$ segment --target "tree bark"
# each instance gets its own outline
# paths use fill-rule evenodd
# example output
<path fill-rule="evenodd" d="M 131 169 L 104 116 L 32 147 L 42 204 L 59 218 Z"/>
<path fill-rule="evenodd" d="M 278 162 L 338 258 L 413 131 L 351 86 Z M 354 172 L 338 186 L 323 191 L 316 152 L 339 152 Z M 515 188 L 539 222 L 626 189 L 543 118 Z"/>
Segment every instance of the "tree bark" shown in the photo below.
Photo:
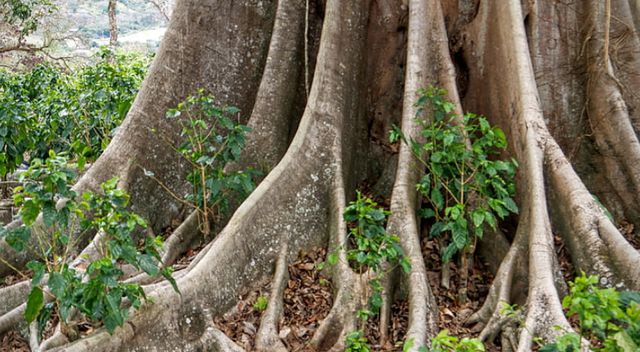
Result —
<path fill-rule="evenodd" d="M 113 48 L 117 47 L 118 39 L 117 14 L 116 15 L 117 0 L 108 0 L 108 12 L 110 32 L 109 42 L 109 46 Z"/>

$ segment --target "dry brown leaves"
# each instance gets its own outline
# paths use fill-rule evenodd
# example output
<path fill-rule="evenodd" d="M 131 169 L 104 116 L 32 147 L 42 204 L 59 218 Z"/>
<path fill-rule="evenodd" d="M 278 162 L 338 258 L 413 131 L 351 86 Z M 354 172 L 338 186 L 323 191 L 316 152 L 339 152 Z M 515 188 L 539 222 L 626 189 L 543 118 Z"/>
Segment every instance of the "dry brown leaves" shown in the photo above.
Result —
<path fill-rule="evenodd" d="M 283 316 L 279 325 L 280 337 L 290 351 L 307 351 L 312 349 L 307 345 L 322 320 L 328 313 L 332 306 L 332 289 L 330 281 L 319 273 L 315 265 L 324 260 L 327 251 L 323 249 L 315 249 L 308 253 L 302 253 L 298 259 L 288 266 L 289 278 L 283 296 Z M 248 351 L 254 350 L 255 336 L 259 327 L 261 315 L 253 306 L 258 297 L 270 292 L 270 283 L 257 290 L 253 291 L 241 298 L 233 309 L 222 317 L 215 318 L 214 322 L 217 327 L 235 342 Z"/>
<path fill-rule="evenodd" d="M 0 336 L 0 352 L 15 352 L 30 351 L 29 345 L 27 340 L 18 332 L 14 330 L 11 330 Z"/>
<path fill-rule="evenodd" d="M 640 250 L 640 236 L 636 233 L 634 231 L 634 226 L 633 224 L 623 220 L 618 227 L 618 228 L 622 234 L 629 242 L 635 249 Z"/>
<path fill-rule="evenodd" d="M 468 302 L 460 304 L 456 296 L 459 291 L 457 279 L 459 268 L 456 262 L 451 262 L 451 280 L 449 290 L 440 285 L 441 274 L 441 260 L 437 243 L 433 240 L 425 240 L 423 244 L 423 254 L 428 272 L 429 281 L 439 308 L 439 318 L 438 325 L 440 329 L 448 329 L 450 334 L 459 337 L 477 337 L 478 333 L 473 327 L 465 324 L 466 320 L 476 311 L 480 308 L 487 295 L 494 277 L 482 262 L 480 257 L 474 257 L 473 267 L 469 273 L 468 292 Z M 498 347 L 491 344 L 486 344 L 487 351 L 500 351 Z"/>
<path fill-rule="evenodd" d="M 384 342 L 384 345 L 380 340 L 380 334 L 379 317 L 377 316 L 371 317 L 367 322 L 365 332 L 365 336 L 369 342 L 373 351 L 397 351 L 402 350 L 402 347 L 408 326 L 408 301 L 404 300 L 400 300 L 392 304 L 391 311 L 392 314 L 389 329 L 389 341 Z"/>
<path fill-rule="evenodd" d="M 241 298 L 233 309 L 223 316 L 214 318 L 214 324 L 231 339 L 246 350 L 250 351 L 254 350 L 254 346 L 255 336 L 259 327 L 260 321 L 261 313 L 253 307 L 257 299 L 261 294 L 261 292 L 269 292 L 268 287 L 263 287 L 263 289 L 250 292 L 245 297 Z"/>
<path fill-rule="evenodd" d="M 575 278 L 575 270 L 571 261 L 571 258 L 567 249 L 562 239 L 559 235 L 554 235 L 554 246 L 563 277 L 566 282 L 573 281 Z"/>
<path fill-rule="evenodd" d="M 284 308 L 284 314 L 279 326 L 280 337 L 290 351 L 305 351 L 312 350 L 307 345 L 320 323 L 329 312 L 333 303 L 331 282 L 317 271 L 316 265 L 324 260 L 326 253 L 325 248 L 317 248 L 308 253 L 302 253 L 297 261 L 289 265 L 289 280 L 285 289 L 283 298 Z"/>

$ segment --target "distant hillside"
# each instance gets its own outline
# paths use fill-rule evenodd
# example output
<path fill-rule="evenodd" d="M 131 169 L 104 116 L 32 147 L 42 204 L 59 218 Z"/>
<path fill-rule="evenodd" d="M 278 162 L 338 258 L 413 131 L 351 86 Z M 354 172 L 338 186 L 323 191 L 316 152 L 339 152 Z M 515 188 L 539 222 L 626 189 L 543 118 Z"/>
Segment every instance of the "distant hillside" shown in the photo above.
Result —
<path fill-rule="evenodd" d="M 66 0 L 59 10 L 69 18 L 75 27 L 69 29 L 76 29 L 88 39 L 109 38 L 109 28 L 107 12 L 107 0 Z M 166 20 L 152 4 L 145 0 L 120 0 L 117 7 L 118 33 L 122 36 L 135 32 L 162 27 L 166 26 Z"/>

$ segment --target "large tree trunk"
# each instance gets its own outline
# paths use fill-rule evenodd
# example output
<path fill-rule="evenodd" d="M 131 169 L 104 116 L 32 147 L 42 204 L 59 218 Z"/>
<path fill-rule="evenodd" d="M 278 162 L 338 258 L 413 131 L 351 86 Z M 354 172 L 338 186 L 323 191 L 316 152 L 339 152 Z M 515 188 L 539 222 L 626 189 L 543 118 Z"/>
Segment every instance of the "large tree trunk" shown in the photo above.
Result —
<path fill-rule="evenodd" d="M 302 250 L 325 245 L 342 259 L 329 270 L 335 287 L 333 307 L 309 343 L 321 350 L 343 350 L 346 335 L 356 329 L 363 280 L 346 264 L 346 227 L 341 215 L 359 184 L 366 181 L 378 194 L 390 198 L 389 232 L 397 234 L 413 266 L 402 280 L 389 280 L 380 325 L 384 337 L 388 328 L 388 305 L 401 282 L 406 282 L 410 313 L 406 340 L 413 340 L 412 352 L 428 344 L 428 338 L 437 333 L 437 306 L 430 289 L 421 248 L 420 221 L 415 217 L 419 201 L 414 184 L 421 174 L 406 144 L 395 154 L 385 141 L 392 124 L 400 125 L 407 137 L 419 133 L 414 102 L 419 88 L 434 85 L 445 88 L 458 113 L 469 111 L 484 114 L 507 133 L 509 144 L 507 154 L 520 162 L 517 179 L 519 214 L 515 233 L 487 235 L 482 247 L 500 260 L 490 293 L 481 309 L 469 319 L 482 327 L 481 338 L 501 336 L 503 350 L 531 351 L 534 337 L 552 340 L 558 333 L 554 326 L 570 329 L 559 302 L 566 289 L 554 246 L 554 234 L 561 235 L 576 269 L 601 276 L 602 284 L 640 290 L 640 256 L 616 228 L 615 221 L 640 222 L 640 147 L 637 136 L 640 125 L 639 70 L 638 3 L 632 0 L 611 0 L 611 15 L 600 0 L 574 2 L 449 0 L 308 1 L 288 0 L 227 2 L 186 0 L 178 1 L 163 43 L 130 113 L 107 150 L 75 186 L 79 190 L 91 189 L 115 175 L 132 195 L 133 208 L 149 220 L 156 231 L 184 213 L 179 203 L 159 189 L 157 182 L 143 175 L 146 168 L 178 193 L 185 189 L 187 168 L 167 144 L 150 131 L 156 130 L 178 140 L 178 126 L 164 118 L 165 111 L 202 86 L 222 103 L 240 107 L 252 129 L 239 166 L 255 166 L 268 172 L 255 191 L 239 206 L 217 236 L 179 276 L 180 296 L 164 283 L 144 286 L 154 303 L 145 305 L 111 336 L 102 330 L 72 343 L 46 342 L 45 347 L 69 351 L 154 350 L 242 350 L 213 325 L 213 318 L 226 312 L 242 293 L 273 276 L 272 294 L 256 340 L 257 348 L 264 351 L 284 350 L 277 329 L 287 264 Z M 0 331 L 18 323 L 28 285 L 21 284 L 0 289 Z M 192 213 L 166 242 L 186 250 L 185 239 L 199 236 Z M 515 325 L 500 314 L 502 303 L 518 303 L 524 308 L 524 326 Z M 27 261 L 0 243 L 0 248 L 14 267 L 21 267 Z M 615 215 L 610 220 L 594 195 Z M 6 275 L 10 268 L 0 263 L 0 275 Z M 172 261 L 180 253 L 173 253 L 164 259 Z"/>

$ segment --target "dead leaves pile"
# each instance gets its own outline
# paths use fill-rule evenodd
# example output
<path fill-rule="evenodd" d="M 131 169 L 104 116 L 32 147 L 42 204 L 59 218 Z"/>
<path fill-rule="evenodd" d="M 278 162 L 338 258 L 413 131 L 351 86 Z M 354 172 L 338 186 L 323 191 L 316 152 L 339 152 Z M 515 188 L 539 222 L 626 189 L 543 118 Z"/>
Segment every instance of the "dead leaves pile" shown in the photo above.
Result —
<path fill-rule="evenodd" d="M 302 253 L 297 261 L 289 265 L 289 280 L 284 292 L 283 318 L 280 323 L 280 337 L 290 351 L 301 351 L 310 350 L 307 345 L 320 323 L 329 312 L 333 303 L 331 282 L 316 269 L 316 265 L 325 259 L 326 253 L 325 248 L 317 248 L 308 253 Z"/>

